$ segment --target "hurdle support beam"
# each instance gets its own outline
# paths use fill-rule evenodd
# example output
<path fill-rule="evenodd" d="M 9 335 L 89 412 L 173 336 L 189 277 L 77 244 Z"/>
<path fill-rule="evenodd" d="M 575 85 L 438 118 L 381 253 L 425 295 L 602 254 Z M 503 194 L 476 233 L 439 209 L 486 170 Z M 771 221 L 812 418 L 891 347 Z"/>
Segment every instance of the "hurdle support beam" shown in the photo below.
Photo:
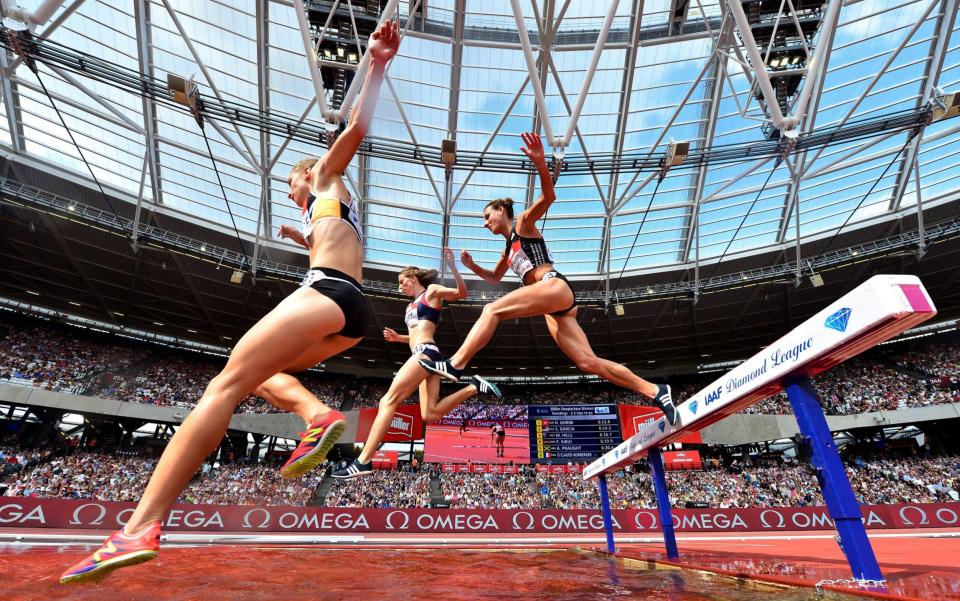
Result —
<path fill-rule="evenodd" d="M 664 466 L 660 447 L 651 447 L 648 452 L 648 464 L 650 468 L 657 504 L 659 518 L 661 525 L 667 557 L 676 560 L 679 556 L 672 517 L 672 511 L 666 482 Z"/>
<path fill-rule="evenodd" d="M 612 554 L 616 552 L 612 522 L 612 518 L 606 476 L 602 474 L 598 479 L 601 501 L 602 514 L 607 546 L 607 551 Z"/>
<path fill-rule="evenodd" d="M 813 388 L 810 377 L 785 377 L 783 384 L 796 417 L 801 434 L 808 439 L 811 447 L 811 462 L 814 467 L 828 511 L 835 524 L 841 549 L 845 555 L 851 568 L 854 578 L 861 581 L 880 582 L 884 580 L 863 523 L 862 514 L 826 420 L 817 394 Z"/>

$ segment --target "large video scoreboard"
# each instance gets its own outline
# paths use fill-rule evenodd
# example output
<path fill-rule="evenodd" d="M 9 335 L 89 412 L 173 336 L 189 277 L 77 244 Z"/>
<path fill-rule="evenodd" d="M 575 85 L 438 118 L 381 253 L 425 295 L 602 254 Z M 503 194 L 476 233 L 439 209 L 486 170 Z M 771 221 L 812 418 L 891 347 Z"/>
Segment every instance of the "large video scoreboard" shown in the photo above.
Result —
<path fill-rule="evenodd" d="M 623 442 L 616 405 L 531 405 L 529 409 L 529 430 L 531 463 L 565 463 L 570 462 L 581 463 L 594 460 Z"/>

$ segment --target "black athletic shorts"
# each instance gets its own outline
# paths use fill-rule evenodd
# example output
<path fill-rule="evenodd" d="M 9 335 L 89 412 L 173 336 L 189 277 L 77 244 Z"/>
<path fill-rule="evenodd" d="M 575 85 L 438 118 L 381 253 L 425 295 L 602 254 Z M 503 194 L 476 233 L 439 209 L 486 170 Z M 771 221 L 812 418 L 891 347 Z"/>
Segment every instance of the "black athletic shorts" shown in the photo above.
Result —
<path fill-rule="evenodd" d="M 551 313 L 554 316 L 563 316 L 574 308 L 576 307 L 575 293 L 574 292 L 567 278 L 557 271 L 549 271 L 541 279 L 541 281 L 553 278 L 557 278 L 565 282 L 572 293 L 574 293 L 574 301 L 569 307 L 563 310 Z"/>
<path fill-rule="evenodd" d="M 300 287 L 308 286 L 334 301 L 344 314 L 345 324 L 338 334 L 350 338 L 361 338 L 365 335 L 370 318 L 370 309 L 361 287 L 353 278 L 333 268 L 310 268 Z"/>
<path fill-rule="evenodd" d="M 442 353 L 436 345 L 435 343 L 431 342 L 416 345 L 413 350 L 412 354 L 417 355 L 422 354 L 427 356 L 432 361 L 441 361 L 443 357 Z"/>

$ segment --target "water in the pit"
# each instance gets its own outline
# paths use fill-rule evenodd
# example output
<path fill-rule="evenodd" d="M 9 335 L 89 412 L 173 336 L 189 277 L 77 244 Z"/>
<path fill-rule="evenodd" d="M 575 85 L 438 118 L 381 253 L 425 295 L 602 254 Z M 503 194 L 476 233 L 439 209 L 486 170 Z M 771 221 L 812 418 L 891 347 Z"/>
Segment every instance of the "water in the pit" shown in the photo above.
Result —
<path fill-rule="evenodd" d="M 0 597 L 6 601 L 65 599 L 78 600 L 193 599 L 234 601 L 296 599 L 302 601 L 320 599 L 429 599 L 438 601 L 478 599 L 568 599 L 572 600 L 635 599 L 682 601 L 799 601 L 804 600 L 851 601 L 859 597 L 830 592 L 821 594 L 811 589 L 781 589 L 682 570 L 640 568 L 636 563 L 573 550 L 551 551 L 500 551 L 478 550 L 263 548 L 220 546 L 164 549 L 158 559 L 142 565 L 119 570 L 98 584 L 62 586 L 56 581 L 60 573 L 89 550 L 76 546 L 68 548 L 0 546 Z"/>

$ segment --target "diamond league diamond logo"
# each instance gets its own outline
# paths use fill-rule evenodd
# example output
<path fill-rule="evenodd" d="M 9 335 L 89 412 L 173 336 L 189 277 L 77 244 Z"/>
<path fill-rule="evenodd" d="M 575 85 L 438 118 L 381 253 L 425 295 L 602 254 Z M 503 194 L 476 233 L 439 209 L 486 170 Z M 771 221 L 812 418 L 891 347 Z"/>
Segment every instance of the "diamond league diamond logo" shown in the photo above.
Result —
<path fill-rule="evenodd" d="M 662 432 L 665 431 L 665 427 L 666 425 L 664 420 L 660 420 L 658 423 L 659 430 Z"/>
<path fill-rule="evenodd" d="M 848 324 L 852 309 L 844 307 L 835 312 L 829 316 L 827 318 L 824 325 L 828 328 L 836 330 L 840 332 L 845 332 Z"/>
<path fill-rule="evenodd" d="M 696 400 L 689 402 L 689 408 L 691 413 L 695 415 L 698 409 L 698 402 Z"/>

